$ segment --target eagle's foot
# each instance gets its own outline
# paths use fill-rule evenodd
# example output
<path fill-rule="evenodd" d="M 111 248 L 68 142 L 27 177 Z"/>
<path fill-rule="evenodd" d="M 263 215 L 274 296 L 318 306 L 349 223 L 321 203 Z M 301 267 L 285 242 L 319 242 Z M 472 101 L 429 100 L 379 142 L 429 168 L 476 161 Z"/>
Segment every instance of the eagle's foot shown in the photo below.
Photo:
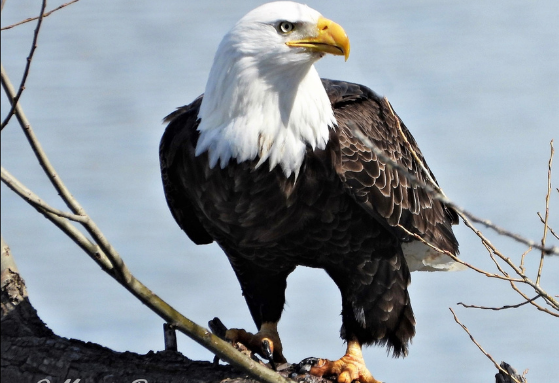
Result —
<path fill-rule="evenodd" d="M 325 359 L 318 359 L 314 365 L 310 370 L 310 374 L 320 377 L 327 375 L 337 375 L 337 379 L 338 383 L 350 383 L 355 381 L 361 383 L 382 383 L 374 378 L 367 368 L 362 355 L 360 344 L 356 341 L 349 341 L 346 354 L 338 360 L 332 361 Z"/>
<path fill-rule="evenodd" d="M 277 329 L 277 323 L 264 322 L 257 334 L 249 333 L 242 329 L 230 329 L 226 331 L 225 337 L 233 343 L 241 343 L 251 351 L 267 359 L 274 370 L 276 370 L 276 363 L 282 364 L 287 362 L 282 353 L 282 344 Z"/>

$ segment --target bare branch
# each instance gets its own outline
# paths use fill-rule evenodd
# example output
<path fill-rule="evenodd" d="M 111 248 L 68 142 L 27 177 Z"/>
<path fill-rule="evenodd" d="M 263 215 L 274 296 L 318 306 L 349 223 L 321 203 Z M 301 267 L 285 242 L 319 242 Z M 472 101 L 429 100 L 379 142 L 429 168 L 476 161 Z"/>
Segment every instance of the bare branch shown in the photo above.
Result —
<path fill-rule="evenodd" d="M 555 238 L 559 240 L 559 236 L 552 228 L 548 226 L 548 229 Z M 542 223 L 545 223 L 545 221 L 544 219 L 539 212 L 537 214 L 540 219 Z"/>
<path fill-rule="evenodd" d="M 440 187 L 437 183 L 432 176 L 430 172 L 425 165 L 411 145 L 408 139 L 402 130 L 399 117 L 395 114 L 392 107 L 390 103 L 386 97 L 384 97 L 383 100 L 387 105 L 392 115 L 395 119 L 400 136 L 402 137 L 408 149 L 412 154 L 416 161 L 419 165 L 435 191 L 445 197 L 446 196 Z"/>
<path fill-rule="evenodd" d="M 13 99 L 14 100 L 10 99 L 11 107 L 5 119 L 0 126 L 0 130 L 4 129 L 13 115 L 15 111 L 17 105 L 22 93 L 25 88 L 25 84 L 29 73 L 30 68 L 34 53 L 37 47 L 37 42 L 39 33 L 42 23 L 46 6 L 46 0 L 43 0 L 39 18 L 35 29 L 34 34 L 32 45 L 29 55 L 27 58 L 27 62 L 18 91 L 16 95 Z M 4 83 L 2 80 L 2 86 Z"/>
<path fill-rule="evenodd" d="M 489 247 L 493 253 L 494 253 L 512 268 L 518 276 L 519 275 L 523 280 L 523 282 L 529 285 L 539 294 L 546 300 L 546 302 L 556 310 L 559 310 L 559 303 L 550 295 L 538 285 L 537 285 L 522 272 L 509 258 L 504 256 L 500 251 L 495 248 L 493 244 L 478 230 L 476 229 L 466 217 L 462 217 L 465 224 L 477 234 L 485 245 Z"/>
<path fill-rule="evenodd" d="M 514 282 L 509 282 L 511 283 L 511 287 L 520 295 L 532 305 L 538 309 L 538 310 L 546 313 L 559 318 L 559 314 L 549 310 L 546 308 L 539 305 L 534 301 L 530 301 L 530 298 L 519 289 Z"/>
<path fill-rule="evenodd" d="M 457 304 L 462 306 L 466 308 L 475 308 L 480 309 L 497 311 L 514 308 L 517 308 L 532 302 L 541 296 L 539 295 L 535 296 L 535 297 L 518 304 L 514 305 L 507 305 L 499 307 L 491 307 L 472 305 L 467 305 L 461 302 L 457 303 Z"/>
<path fill-rule="evenodd" d="M 553 140 L 551 140 L 550 145 L 550 151 L 551 151 L 549 160 L 548 165 L 548 185 L 546 197 L 545 211 L 544 228 L 544 232 L 541 240 L 542 246 L 545 248 L 548 229 L 549 209 L 549 202 L 551 191 L 551 180 L 552 166 L 554 153 Z M 536 285 L 537 283 L 539 286 L 543 266 L 545 255 L 542 251 L 541 255 L 538 271 L 536 279 Z"/>
<path fill-rule="evenodd" d="M 39 17 L 35 17 L 26 19 L 20 22 L 1 28 L 2 31 L 10 29 L 15 27 L 32 21 L 37 20 L 40 16 Z M 47 17 L 49 16 L 53 13 L 61 9 L 78 1 L 80 0 L 73 0 L 71 1 L 61 5 L 58 7 L 44 14 L 43 17 Z M 4 0 L 2 2 L 2 7 L 4 3 Z"/>
<path fill-rule="evenodd" d="M 464 330 L 469 336 L 472 341 L 487 358 L 489 358 L 496 368 L 503 373 L 511 377 L 511 378 L 514 382 L 521 383 L 507 371 L 505 370 L 499 365 L 496 362 L 490 354 L 484 350 L 482 346 L 477 342 L 473 336 L 469 331 L 466 326 L 461 323 L 452 308 L 448 308 L 452 313 L 454 317 L 454 319 Z"/>
<path fill-rule="evenodd" d="M 46 203 L 30 190 L 28 189 L 5 169 L 4 167 L 1 167 L 1 178 L 4 183 L 21 197 L 37 208 L 39 208 L 63 218 L 67 218 L 76 222 L 85 223 L 89 220 L 86 216 L 82 216 L 62 211 L 52 207 Z"/>
<path fill-rule="evenodd" d="M 525 268 L 524 264 L 525 260 L 525 256 L 533 249 L 530 247 L 521 255 L 521 260 L 520 265 L 519 267 L 522 273 L 525 273 Z"/>
<path fill-rule="evenodd" d="M 429 247 L 435 250 L 440 253 L 447 255 L 455 261 L 479 273 L 491 278 L 503 279 L 504 280 L 523 283 L 525 281 L 522 279 L 516 279 L 506 276 L 508 275 L 503 276 L 496 274 L 487 272 L 472 265 L 466 262 L 460 258 L 448 251 L 441 249 L 426 241 L 422 237 L 417 234 L 411 232 L 401 225 L 399 223 L 398 227 L 404 231 L 408 235 L 412 236 Z"/>

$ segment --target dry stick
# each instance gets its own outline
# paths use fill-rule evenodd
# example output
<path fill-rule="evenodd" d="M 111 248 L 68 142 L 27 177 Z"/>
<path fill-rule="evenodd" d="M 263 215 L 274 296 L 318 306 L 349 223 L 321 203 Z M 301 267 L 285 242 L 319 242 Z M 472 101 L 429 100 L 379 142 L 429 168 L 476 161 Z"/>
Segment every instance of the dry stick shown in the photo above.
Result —
<path fill-rule="evenodd" d="M 488 245 L 482 242 L 482 244 L 486 249 L 487 250 L 490 257 L 496 266 L 497 268 L 504 276 L 509 277 L 509 275 L 503 268 L 495 257 Z"/>
<path fill-rule="evenodd" d="M 1 28 L 1 30 L 5 30 L 33 21 L 38 19 L 38 17 L 32 17 L 34 18 L 29 18 L 17 23 Z M 44 14 L 43 17 L 47 17 L 51 15 L 52 13 L 61 9 L 78 1 L 80 0 L 74 0 L 67 3 L 63 4 L 56 8 Z M 4 1 L 2 1 L 2 6 L 4 3 Z"/>
<path fill-rule="evenodd" d="M 521 260 L 520 265 L 519 267 L 523 274 L 524 272 L 525 274 L 525 265 L 524 267 L 525 261 L 525 257 L 528 253 L 532 251 L 532 249 L 530 246 L 521 256 Z"/>
<path fill-rule="evenodd" d="M 50 206 L 22 184 L 9 172 L 3 167 L 1 167 L 1 171 L 2 181 L 15 192 L 17 187 L 17 194 L 21 196 L 25 200 L 35 207 L 39 207 L 62 218 L 66 218 L 73 221 L 81 223 L 87 223 L 87 217 L 65 212 Z"/>
<path fill-rule="evenodd" d="M 506 257 L 492 245 L 490 241 L 478 230 L 472 225 L 470 221 L 463 217 L 462 217 L 465 224 L 469 228 L 475 232 L 485 245 L 489 247 L 493 253 L 494 253 L 512 268 L 518 276 L 519 275 L 523 280 L 523 283 L 530 285 L 534 290 L 544 298 L 546 302 L 556 310 L 559 310 L 559 303 L 550 295 L 538 285 L 536 284 L 521 271 L 510 259 L 511 258 Z"/>
<path fill-rule="evenodd" d="M 550 145 L 550 150 L 551 152 L 548 164 L 548 188 L 546 196 L 544 227 L 544 232 L 541 241 L 543 247 L 545 247 L 547 235 L 548 228 L 549 210 L 549 202 L 551 190 L 551 179 L 552 165 L 554 153 L 553 140 L 551 140 Z M 542 251 L 541 255 L 538 271 L 536 279 L 536 285 L 537 283 L 539 286 L 545 255 Z"/>
<path fill-rule="evenodd" d="M 59 213 L 64 213 L 47 205 L 43 202 L 38 204 L 37 201 L 42 201 L 38 196 L 31 191 L 2 167 L 1 176 L 2 181 L 14 192 L 21 197 L 39 212 L 52 222 L 66 234 L 81 248 L 87 253 L 91 255 L 94 260 L 107 272 L 112 275 L 113 273 L 113 267 L 110 261 L 100 249 L 98 245 L 94 244 L 80 231 L 67 220 L 65 216 Z"/>
<path fill-rule="evenodd" d="M 119 255 L 110 244 L 99 242 L 105 238 L 93 221 L 70 194 L 48 161 L 19 105 L 16 109 L 16 116 L 25 131 L 29 132 L 28 138 L 43 167 L 49 176 L 57 182 L 53 183 L 65 201 L 72 209 L 79 210 L 80 221 L 89 233 L 93 235 L 96 245 L 88 239 L 64 217 L 56 215 L 57 210 L 51 207 L 45 208 L 43 204 L 36 203 L 41 199 L 20 183 L 3 168 L 2 173 L 2 181 L 63 231 L 100 265 L 100 267 L 110 275 L 147 306 L 167 322 L 215 354 L 256 378 L 272 383 L 286 383 L 291 382 L 268 368 L 257 363 L 240 353 L 228 343 L 220 339 L 207 330 L 185 317 L 152 292 L 131 274 Z M 9 81 L 2 67 L 2 79 L 10 86 Z"/>
<path fill-rule="evenodd" d="M 501 279 L 503 280 L 515 282 L 524 283 L 524 279 L 518 279 L 512 278 L 506 275 L 504 276 L 497 274 L 491 273 L 478 268 L 466 262 L 460 258 L 448 251 L 439 248 L 430 243 L 417 234 L 410 231 L 403 226 L 399 224 L 398 227 L 404 231 L 408 235 L 412 236 L 419 241 L 438 252 L 446 255 L 453 259 L 454 261 L 463 265 L 479 273 L 491 278 Z"/>
<path fill-rule="evenodd" d="M 395 113 L 390 103 L 386 97 L 382 98 L 386 103 L 390 111 L 396 122 L 398 130 L 406 145 L 407 149 L 411 152 L 417 163 L 421 168 L 423 172 L 428 179 L 431 185 L 436 192 L 440 194 L 446 198 L 446 196 L 440 187 L 437 183 L 432 176 L 430 171 L 426 167 L 424 163 L 413 148 L 402 129 L 399 117 Z"/>
<path fill-rule="evenodd" d="M 6 117 L 0 127 L 0 131 L 7 125 L 14 113 L 17 105 L 22 93 L 25 88 L 25 84 L 30 70 L 30 68 L 34 53 L 37 47 L 37 42 L 39 33 L 42 23 L 46 6 L 46 0 L 43 0 L 40 15 L 38 19 L 37 25 L 35 29 L 34 34 L 32 45 L 27 61 L 19 88 L 17 93 L 12 102 L 11 100 L 11 107 Z"/>
<path fill-rule="evenodd" d="M 555 238 L 559 240 L 559 236 L 552 228 L 548 226 L 548 229 Z M 539 212 L 537 214 L 540 219 L 542 223 L 545 223 L 545 221 L 544 219 Z"/>
<path fill-rule="evenodd" d="M 469 331 L 466 326 L 461 323 L 452 308 L 448 308 L 452 313 L 454 317 L 454 319 L 464 330 L 469 336 L 472 341 L 480 350 L 485 356 L 489 358 L 497 369 L 501 371 L 505 374 L 509 376 L 512 380 L 518 383 L 521 383 L 514 377 L 508 373 L 508 372 L 498 365 L 491 355 L 484 350 L 482 346 L 478 343 Z"/>
<path fill-rule="evenodd" d="M 485 306 L 469 305 L 459 302 L 457 304 L 462 306 L 466 308 L 475 308 L 480 309 L 497 311 L 514 308 L 518 308 L 534 301 L 538 298 L 540 297 L 540 295 L 536 295 L 535 297 L 515 305 L 507 305 L 499 307 L 489 307 Z"/>
<path fill-rule="evenodd" d="M 528 302 L 539 310 L 546 313 L 559 318 L 559 314 L 549 310 L 548 309 L 541 306 L 534 301 Z M 529 301 L 529 297 L 520 290 L 512 280 L 511 283 L 511 287 L 520 295 L 525 299 Z"/>

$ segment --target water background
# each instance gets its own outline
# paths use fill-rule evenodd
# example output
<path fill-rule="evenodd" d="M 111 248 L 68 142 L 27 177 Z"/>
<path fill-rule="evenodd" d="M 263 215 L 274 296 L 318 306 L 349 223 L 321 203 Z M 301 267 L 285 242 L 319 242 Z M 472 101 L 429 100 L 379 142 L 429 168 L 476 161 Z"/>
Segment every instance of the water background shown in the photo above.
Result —
<path fill-rule="evenodd" d="M 166 207 L 159 175 L 158 146 L 163 130 L 162 117 L 202 94 L 216 47 L 227 29 L 260 1 L 83 0 L 45 18 L 22 105 L 43 146 L 64 181 L 114 245 L 137 278 L 188 317 L 202 325 L 217 315 L 227 326 L 255 329 L 237 282 L 223 253 L 216 245 L 195 247 L 178 227 Z M 550 139 L 559 139 L 559 4 L 556 0 L 436 1 L 310 1 L 306 3 L 342 25 L 350 37 L 352 49 L 348 63 L 337 57 L 326 57 L 316 65 L 321 76 L 363 83 L 387 97 L 414 135 L 446 194 L 472 212 L 538 241 L 544 231 L 535 212 L 544 212 Z M 384 348 L 368 347 L 364 356 L 375 377 L 384 381 L 491 382 L 496 370 L 454 321 L 448 308 L 452 306 L 477 339 L 498 361 L 505 360 L 521 371 L 529 367 L 529 382 L 556 382 L 559 347 L 558 320 L 529 307 L 497 312 L 458 308 L 456 302 L 493 306 L 520 303 L 507 284 L 468 271 L 457 273 L 413 273 L 410 292 L 417 321 L 417 333 L 407 359 L 387 358 Z M 2 185 L 2 235 L 10 246 L 41 318 L 59 335 L 95 342 L 119 351 L 145 352 L 163 349 L 162 321 L 101 270 L 54 226 Z M 289 362 L 312 356 L 338 358 L 346 351 L 339 337 L 341 303 L 338 289 L 322 270 L 300 268 L 288 279 L 287 304 L 279 329 Z M 1 164 L 45 200 L 59 208 L 65 208 L 40 169 L 15 119 L 1 134 Z M 2 32 L 2 61 L 13 83 L 18 84 L 32 40 L 34 22 Z M 493 267 L 478 239 L 461 224 L 456 230 L 463 258 L 483 268 Z M 8 0 L 2 14 L 2 27 L 39 13 L 40 1 Z M 541 283 L 553 295 L 559 294 L 559 258 L 547 258 Z M 192 359 L 211 360 L 213 355 L 181 334 L 178 349 Z M 499 249 L 518 262 L 524 247 L 487 232 Z M 559 231 L 559 204 L 556 192 L 551 199 L 551 226 Z M 533 251 L 526 259 L 533 280 L 539 254 Z M 2 119 L 9 105 L 2 95 Z M 49 10 L 63 1 L 49 1 Z M 553 181 L 559 185 L 557 164 Z"/>

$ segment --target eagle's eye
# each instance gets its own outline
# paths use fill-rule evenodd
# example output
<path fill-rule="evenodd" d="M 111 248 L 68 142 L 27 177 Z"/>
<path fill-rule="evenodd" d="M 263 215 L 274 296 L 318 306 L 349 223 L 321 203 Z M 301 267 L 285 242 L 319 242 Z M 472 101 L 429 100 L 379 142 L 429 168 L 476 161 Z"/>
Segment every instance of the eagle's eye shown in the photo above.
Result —
<path fill-rule="evenodd" d="M 292 32 L 295 27 L 293 23 L 286 21 L 282 21 L 281 23 L 280 21 L 278 28 L 281 33 L 286 34 Z"/>

